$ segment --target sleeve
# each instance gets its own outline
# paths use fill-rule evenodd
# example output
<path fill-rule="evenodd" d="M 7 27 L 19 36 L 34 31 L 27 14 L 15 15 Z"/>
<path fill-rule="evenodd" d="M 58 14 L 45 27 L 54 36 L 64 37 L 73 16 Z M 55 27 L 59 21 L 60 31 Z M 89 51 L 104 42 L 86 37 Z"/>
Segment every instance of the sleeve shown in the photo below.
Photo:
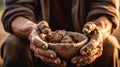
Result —
<path fill-rule="evenodd" d="M 5 0 L 4 3 L 5 6 L 3 15 L 2 16 L 2 20 L 1 18 L 3 25 L 4 29 L 8 32 L 12 33 L 11 24 L 14 19 L 19 16 L 24 17 L 32 21 L 36 20 L 35 19 L 34 10 L 35 4 L 34 0 Z"/>
<path fill-rule="evenodd" d="M 88 0 L 90 1 L 89 4 L 88 15 L 87 13 L 86 21 L 90 21 L 94 20 L 99 17 L 102 16 L 107 16 L 107 17 L 110 21 L 112 24 L 112 33 L 114 30 L 115 29 L 119 26 L 119 0 Z"/>

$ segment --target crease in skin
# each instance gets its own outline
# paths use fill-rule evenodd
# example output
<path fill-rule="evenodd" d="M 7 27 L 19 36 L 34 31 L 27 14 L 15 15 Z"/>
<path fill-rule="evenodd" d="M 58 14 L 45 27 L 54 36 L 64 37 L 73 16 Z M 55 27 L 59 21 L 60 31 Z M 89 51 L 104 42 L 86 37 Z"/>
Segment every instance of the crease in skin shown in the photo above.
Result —
<path fill-rule="evenodd" d="M 40 38 L 39 36 L 35 36 L 35 38 L 39 40 L 40 42 L 44 44 L 42 47 L 43 49 L 47 49 L 48 47 L 47 43 L 45 42 L 41 39 Z"/>

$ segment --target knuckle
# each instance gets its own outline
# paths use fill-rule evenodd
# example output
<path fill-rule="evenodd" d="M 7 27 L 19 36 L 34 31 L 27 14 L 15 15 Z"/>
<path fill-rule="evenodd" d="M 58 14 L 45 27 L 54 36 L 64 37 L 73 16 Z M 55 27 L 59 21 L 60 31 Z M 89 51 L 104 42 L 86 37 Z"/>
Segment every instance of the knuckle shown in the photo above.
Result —
<path fill-rule="evenodd" d="M 49 24 L 45 21 L 40 21 L 38 24 L 38 26 L 44 25 L 48 25 Z"/>
<path fill-rule="evenodd" d="M 88 22 L 87 25 L 90 30 L 94 29 L 96 25 L 92 22 Z"/>
<path fill-rule="evenodd" d="M 92 39 L 90 42 L 89 47 L 90 45 L 91 49 L 93 49 L 97 47 L 98 41 L 95 40 L 97 39 Z"/>
<path fill-rule="evenodd" d="M 93 62 L 95 60 L 93 58 L 89 58 L 87 61 L 87 64 L 89 64 Z"/>
<path fill-rule="evenodd" d="M 92 42 L 90 42 L 86 47 L 87 50 L 90 51 L 94 48 L 94 43 Z"/>
<path fill-rule="evenodd" d="M 43 32 L 41 33 L 48 34 L 52 31 L 51 30 L 50 28 L 45 28 L 41 30 Z"/>
<path fill-rule="evenodd" d="M 41 21 L 39 24 L 40 31 L 41 30 L 47 28 L 49 28 L 49 26 L 47 22 L 45 21 Z"/>
<path fill-rule="evenodd" d="M 88 34 L 89 32 L 90 31 L 86 28 L 85 27 L 82 31 L 83 33 Z"/>

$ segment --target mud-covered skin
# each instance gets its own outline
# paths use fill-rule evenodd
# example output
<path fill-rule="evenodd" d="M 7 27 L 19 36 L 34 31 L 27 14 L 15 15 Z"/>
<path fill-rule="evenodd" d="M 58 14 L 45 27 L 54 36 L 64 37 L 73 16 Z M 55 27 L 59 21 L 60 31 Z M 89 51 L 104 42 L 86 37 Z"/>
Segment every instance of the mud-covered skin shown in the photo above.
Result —
<path fill-rule="evenodd" d="M 74 32 L 72 33 L 68 31 L 65 31 L 61 30 L 63 31 L 58 30 L 56 31 L 52 31 L 52 34 L 48 36 L 47 34 L 45 39 L 48 44 L 48 47 L 57 53 L 58 56 L 63 58 L 66 59 L 71 58 L 71 62 L 77 66 L 79 67 L 80 66 L 86 65 L 92 63 L 94 60 L 102 55 L 103 47 L 103 40 L 110 34 L 111 30 L 111 25 L 107 19 L 106 17 L 102 17 L 97 20 L 93 22 L 90 22 L 86 23 L 84 27 L 82 32 L 88 37 L 89 37 L 89 41 L 85 41 L 87 42 L 85 45 L 84 39 L 80 38 L 85 36 L 83 35 L 79 36 L 77 35 L 81 33 Z M 83 42 L 81 46 L 81 43 L 83 40 L 84 44 Z M 82 40 L 82 41 L 78 41 L 81 40 Z M 78 51 L 79 49 L 79 53 Z M 106 26 L 107 25 L 109 26 Z M 75 34 L 76 33 L 78 34 Z"/>
<path fill-rule="evenodd" d="M 52 66 L 59 67 L 57 66 L 65 67 L 66 66 L 66 62 L 62 61 L 57 55 L 58 54 L 54 53 L 56 52 L 50 49 L 48 49 L 48 44 L 45 39 L 44 37 L 47 35 L 47 36 L 50 35 L 51 35 L 51 29 L 49 27 L 48 23 L 45 21 L 41 21 L 40 23 L 36 25 L 35 29 L 32 29 L 32 31 L 29 36 L 30 44 L 30 48 L 34 53 L 35 57 L 39 58 L 39 59 L 45 63 L 51 65 Z M 41 35 L 42 36 L 39 35 L 40 33 Z"/>
<path fill-rule="evenodd" d="M 89 39 L 88 43 L 86 43 L 80 50 L 80 54 L 82 55 L 78 55 L 74 57 L 71 59 L 72 63 L 76 65 L 77 67 L 89 64 L 96 60 L 96 58 L 100 57 L 102 55 L 103 47 L 103 38 L 104 40 L 103 35 L 104 29 L 103 31 L 101 25 L 99 28 L 95 23 L 91 22 L 89 22 L 84 26 L 83 31 L 83 32 Z M 106 34 L 105 32 L 104 35 Z"/>
<path fill-rule="evenodd" d="M 83 40 L 85 36 L 86 38 L 86 36 L 80 33 L 68 31 L 62 30 L 57 30 L 50 33 L 52 34 L 45 37 L 48 43 L 76 43 L 82 41 L 82 38 Z"/>
<path fill-rule="evenodd" d="M 57 31 L 51 32 L 51 35 L 46 36 L 47 42 L 52 43 L 61 43 L 62 39 L 67 35 L 67 32 L 64 30 L 59 31 L 61 30 L 59 30 L 55 30 Z"/>
<path fill-rule="evenodd" d="M 62 30 L 55 30 L 57 31 L 53 31 L 51 34 L 51 35 L 42 36 L 42 35 L 40 36 L 44 38 L 41 39 L 46 39 L 47 43 L 48 43 L 48 47 L 56 52 L 58 56 L 64 59 L 69 59 L 74 56 L 78 54 L 79 54 L 79 50 L 88 40 L 88 38 L 84 35 L 80 33 L 68 31 Z"/>

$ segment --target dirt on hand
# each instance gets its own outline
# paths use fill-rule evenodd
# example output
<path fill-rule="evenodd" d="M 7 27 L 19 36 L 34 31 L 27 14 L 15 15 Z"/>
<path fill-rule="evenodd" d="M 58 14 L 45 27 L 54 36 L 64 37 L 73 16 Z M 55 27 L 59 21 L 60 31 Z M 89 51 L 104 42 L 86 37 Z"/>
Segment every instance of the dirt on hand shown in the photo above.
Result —
<path fill-rule="evenodd" d="M 88 40 L 88 38 L 84 35 L 80 33 L 68 31 L 62 30 L 57 30 L 52 32 L 51 31 L 51 35 L 41 36 L 39 36 L 43 38 L 41 39 L 44 39 L 48 44 L 49 48 L 55 51 L 61 58 L 65 59 L 69 59 L 78 53 L 80 52 L 78 52 L 82 45 L 83 46 Z"/>

